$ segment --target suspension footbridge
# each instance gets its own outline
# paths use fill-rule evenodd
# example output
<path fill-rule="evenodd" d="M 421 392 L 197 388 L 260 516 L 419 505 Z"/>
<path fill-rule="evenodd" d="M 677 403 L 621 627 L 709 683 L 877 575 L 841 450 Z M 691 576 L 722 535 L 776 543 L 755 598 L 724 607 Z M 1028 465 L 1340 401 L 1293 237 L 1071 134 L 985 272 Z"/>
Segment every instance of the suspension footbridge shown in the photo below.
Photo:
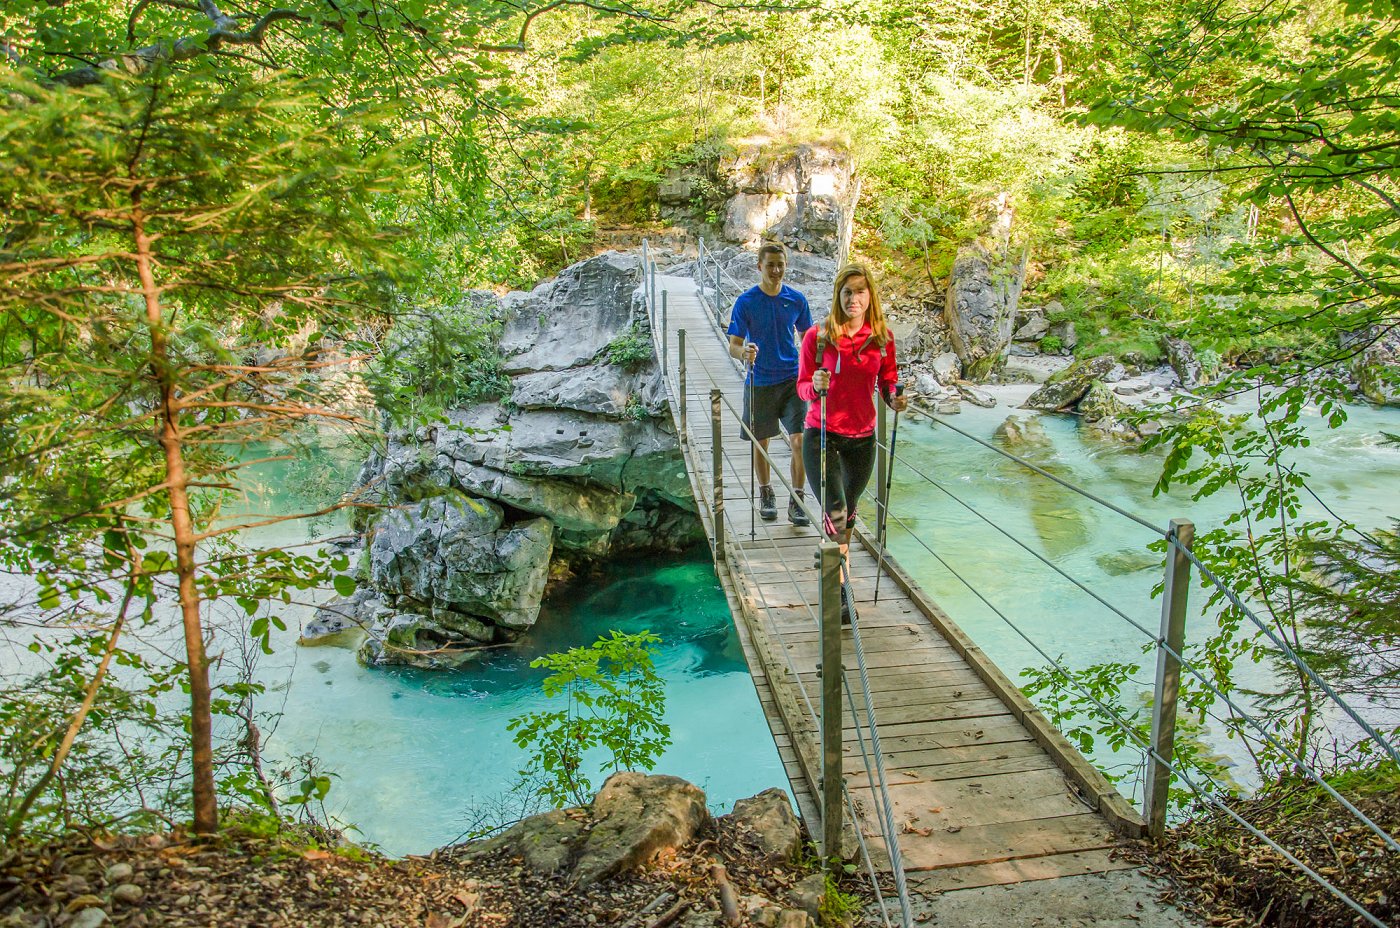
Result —
<path fill-rule="evenodd" d="M 875 889 L 884 923 L 912 928 L 911 890 L 930 892 L 1028 882 L 1132 867 L 1119 850 L 1129 837 L 1163 837 L 1172 785 L 1276 853 L 1370 926 L 1390 924 L 1327 874 L 1289 851 L 1290 836 L 1266 834 L 1234 810 L 1231 790 L 1207 769 L 1175 757 L 1177 694 L 1184 675 L 1215 700 L 1206 713 L 1283 762 L 1377 837 L 1388 853 L 1400 854 L 1400 841 L 1363 813 L 1238 693 L 1224 692 L 1186 652 L 1186 601 L 1192 575 L 1325 696 L 1328 714 L 1356 731 L 1363 749 L 1400 765 L 1400 749 L 1321 678 L 1240 593 L 1226 585 L 1192 551 L 1194 526 L 1186 519 L 1160 526 L 934 416 L 934 422 L 1125 519 L 1166 546 L 1159 625 L 1150 628 L 957 496 L 940 482 L 894 452 L 882 407 L 877 439 L 875 504 L 864 503 L 845 572 L 838 548 L 813 529 L 755 518 L 752 466 L 740 416 L 744 373 L 727 351 L 719 264 L 707 264 L 703 243 L 689 276 L 663 276 L 643 243 L 644 297 L 656 352 L 695 500 L 760 700 L 801 812 L 826 859 L 858 857 Z M 1140 729 L 1089 690 L 1006 609 L 985 596 L 895 512 L 881 513 L 891 460 L 986 523 L 1103 611 L 1141 636 L 1155 659 L 1150 731 Z M 875 526 L 893 521 L 1041 657 L 1143 760 L 1141 812 L 1125 799 L 948 617 L 890 553 Z M 775 440 L 768 460 L 775 481 L 789 492 L 787 443 Z M 840 625 L 841 586 L 858 606 L 853 626 Z"/>
<path fill-rule="evenodd" d="M 827 844 L 862 851 L 870 867 L 927 890 L 982 886 L 1131 867 L 1115 850 L 1125 835 L 1142 835 L 1144 820 L 918 587 L 867 530 L 850 549 L 848 584 L 858 609 L 855 626 L 839 626 L 835 558 L 822 571 L 822 540 L 815 529 L 755 520 L 749 450 L 739 418 L 744 376 L 730 356 L 714 310 L 691 278 L 655 276 L 648 283 L 660 358 L 692 485 L 751 671 L 803 817 Z M 789 452 L 784 442 L 771 442 L 771 466 L 777 483 L 786 482 Z M 831 754 L 835 737 L 823 738 L 824 700 L 839 717 L 839 754 Z"/>

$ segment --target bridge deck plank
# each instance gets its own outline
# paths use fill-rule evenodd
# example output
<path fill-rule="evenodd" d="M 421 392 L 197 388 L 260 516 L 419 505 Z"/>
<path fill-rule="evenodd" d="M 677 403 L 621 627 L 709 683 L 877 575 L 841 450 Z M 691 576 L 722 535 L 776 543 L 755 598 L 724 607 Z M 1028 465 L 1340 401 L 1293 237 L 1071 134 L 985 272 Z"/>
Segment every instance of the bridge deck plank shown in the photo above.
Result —
<path fill-rule="evenodd" d="M 1022 722 L 1026 706 L 1010 704 L 983 667 L 968 660 L 967 646 L 940 611 L 906 594 L 890 575 L 881 579 L 879 603 L 873 602 L 879 563 L 863 547 L 851 546 L 850 583 L 858 607 L 861 640 L 902 856 L 912 883 L 929 890 L 995 884 L 1122 868 L 1126 864 L 1110 852 L 1120 843 L 1106 819 L 1081 802 L 1063 756 L 1046 751 L 1045 738 Z M 781 515 L 770 524 L 753 517 L 750 455 L 732 411 L 742 404 L 742 376 L 688 279 L 662 278 L 658 286 L 668 292 L 668 370 L 673 412 L 679 417 L 675 330 L 687 329 L 686 429 L 682 446 L 707 531 L 714 539 L 710 389 L 718 387 L 727 401 L 721 403 L 724 557 L 716 568 L 735 614 L 739 635 L 800 812 L 814 833 L 818 830 L 814 770 L 820 681 L 816 664 L 820 650 L 816 616 L 818 587 L 813 561 L 818 531 L 788 524 L 786 513 L 789 446 L 779 439 L 768 443 Z M 878 797 L 862 754 L 871 747 L 851 628 L 843 629 L 843 660 L 860 724 L 843 712 L 843 774 L 860 810 L 859 824 L 884 866 L 888 865 L 875 813 Z M 860 518 L 869 528 L 877 513 L 862 509 Z"/>

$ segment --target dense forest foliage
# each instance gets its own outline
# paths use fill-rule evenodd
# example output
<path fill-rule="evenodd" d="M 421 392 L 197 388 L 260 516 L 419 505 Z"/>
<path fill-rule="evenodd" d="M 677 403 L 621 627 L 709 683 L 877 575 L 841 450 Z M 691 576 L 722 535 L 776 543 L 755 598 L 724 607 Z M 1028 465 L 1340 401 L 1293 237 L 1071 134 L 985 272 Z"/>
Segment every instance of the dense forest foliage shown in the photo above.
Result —
<path fill-rule="evenodd" d="M 862 182 L 854 247 L 908 292 L 939 288 L 959 248 L 985 232 L 987 202 L 1001 196 L 1015 208 L 1014 236 L 1031 257 L 1026 300 L 1051 303 L 1083 333 L 1075 352 L 1159 354 L 1159 335 L 1185 336 L 1213 367 L 1272 382 L 1257 416 L 1187 420 L 1159 441 L 1169 450 L 1164 481 L 1241 493 L 1241 524 L 1275 526 L 1202 539 L 1202 556 L 1264 603 L 1288 640 L 1327 643 L 1324 671 L 1369 693 L 1396 685 L 1395 538 L 1297 521 L 1306 481 L 1287 467 L 1287 449 L 1306 440 L 1296 422 L 1312 403 L 1341 418 L 1337 370 L 1400 323 L 1400 12 L 1391 0 L 1142 3 L 1092 0 L 726 4 L 423 0 L 245 0 L 9 0 L 0 16 L 0 566 L 38 581 L 35 599 L 0 606 L 12 637 L 29 637 L 52 671 L 40 680 L 3 681 L 4 837 L 79 821 L 143 823 L 181 815 L 192 795 L 197 830 L 216 828 L 218 797 L 276 809 L 279 791 L 259 765 L 252 679 L 211 685 L 204 645 L 212 623 L 232 624 L 265 647 L 281 607 L 344 566 L 308 552 L 240 548 L 235 531 L 288 512 L 228 520 L 224 508 L 252 449 L 276 458 L 314 426 L 376 432 L 379 418 L 341 369 L 375 357 L 368 384 L 381 410 L 405 420 L 425 413 L 436 387 L 420 340 L 395 364 L 392 325 L 460 306 L 469 287 L 528 287 L 591 250 L 609 228 L 657 223 L 657 184 L 675 169 L 703 175 L 742 139 L 763 136 L 775 147 L 822 139 L 850 149 Z M 124 626 L 152 621 L 161 597 L 181 603 L 186 654 L 160 660 L 122 643 Z M 1312 681 L 1302 678 L 1277 705 L 1279 723 L 1302 752 L 1317 746 Z M 1226 679 L 1233 660 L 1263 655 L 1224 602 L 1221 638 L 1202 645 Z M 193 734 L 153 755 L 82 732 L 120 724 Z M 485 342 L 457 356 L 472 372 L 442 387 L 490 395 L 498 377 Z M 1341 586 L 1297 574 L 1304 554 L 1349 577 Z M 313 772 L 293 782 L 292 801 L 309 802 L 327 783 Z M 697 186 L 696 221 L 714 220 L 715 192 Z M 168 718 L 164 693 L 187 689 L 192 708 Z M 469 318 L 461 331 L 488 332 L 491 320 Z M 1304 636 L 1309 616 L 1322 616 L 1318 638 Z M 131 813 L 131 783 L 147 784 Z"/>

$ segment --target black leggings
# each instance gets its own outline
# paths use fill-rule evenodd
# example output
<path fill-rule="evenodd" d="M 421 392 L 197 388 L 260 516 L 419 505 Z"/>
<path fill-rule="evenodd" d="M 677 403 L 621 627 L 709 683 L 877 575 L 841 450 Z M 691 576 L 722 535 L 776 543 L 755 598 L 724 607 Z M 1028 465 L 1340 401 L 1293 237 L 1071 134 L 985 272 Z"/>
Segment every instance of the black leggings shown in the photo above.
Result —
<path fill-rule="evenodd" d="M 845 541 L 845 533 L 853 526 L 859 498 L 867 486 L 873 471 L 876 446 L 875 435 L 853 438 L 827 431 L 825 506 L 827 518 L 826 531 L 830 538 Z M 820 483 L 821 429 L 809 427 L 804 430 L 802 450 L 808 481 L 817 500 L 821 499 L 822 489 Z"/>

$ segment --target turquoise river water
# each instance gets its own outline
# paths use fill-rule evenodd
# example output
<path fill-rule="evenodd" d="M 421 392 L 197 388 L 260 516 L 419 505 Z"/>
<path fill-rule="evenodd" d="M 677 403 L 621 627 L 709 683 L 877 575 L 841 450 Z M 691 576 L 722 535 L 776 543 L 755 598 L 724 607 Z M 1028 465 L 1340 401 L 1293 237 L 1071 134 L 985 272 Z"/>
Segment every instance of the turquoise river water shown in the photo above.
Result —
<path fill-rule="evenodd" d="M 617 564 L 598 581 L 576 586 L 547 605 L 537 627 L 519 649 L 487 652 L 479 663 L 453 673 L 364 668 L 346 648 L 296 646 L 294 625 L 256 671 L 269 688 L 259 708 L 278 717 L 267 729 L 266 752 L 274 764 L 311 752 L 336 776 L 327 809 L 390 854 L 423 853 L 457 838 L 515 782 L 526 757 L 506 729 L 510 718 L 545 706 L 533 657 L 591 642 L 609 629 L 650 630 L 663 637 L 657 663 L 667 682 L 667 711 L 673 742 L 656 769 L 698 782 L 716 809 L 786 781 L 708 558 L 703 551 L 689 558 Z M 930 547 L 1051 656 L 1065 655 L 1069 665 L 1141 658 L 1139 634 L 914 473 L 915 467 L 1152 629 L 1159 621 L 1160 603 L 1149 595 L 1161 575 L 1161 558 L 1146 551 L 1152 533 L 927 420 L 906 413 L 899 427 L 899 455 L 909 463 L 896 469 L 890 530 L 891 549 L 922 585 L 1009 675 L 1045 662 L 1034 649 L 928 552 Z M 1315 442 L 1301 460 L 1315 490 L 1335 511 L 1365 528 L 1384 526 L 1399 512 L 1400 450 L 1382 445 L 1381 431 L 1400 432 L 1400 411 L 1361 407 L 1342 430 L 1315 429 Z M 1195 502 L 1185 493 L 1151 497 L 1161 460 L 1082 436 L 1073 417 L 1042 416 L 1050 444 L 1021 452 L 1047 469 L 1157 523 L 1173 517 L 1191 518 L 1201 533 L 1218 524 L 1230 507 L 1227 500 Z M 1020 397 L 1005 387 L 997 409 L 968 408 L 948 421 L 988 441 Z M 247 541 L 297 542 L 306 539 L 306 528 L 285 527 Z M 28 654 L 13 641 L 3 657 L 9 672 Z M 295 481 L 273 477 L 269 505 Z M 1204 634 L 1203 622 L 1194 608 L 1187 638 Z M 15 578 L 0 578 L 0 594 L 16 593 Z M 1100 762 L 1133 765 L 1132 757 L 1100 758 Z M 1144 658 L 1141 684 L 1150 683 L 1150 663 Z"/>
<path fill-rule="evenodd" d="M 1161 600 L 1150 595 L 1163 576 L 1163 556 L 1147 550 L 1152 532 L 921 416 L 906 414 L 899 425 L 896 468 L 891 496 L 890 549 L 923 587 L 1003 670 L 1016 679 L 1022 669 L 1048 664 L 1037 648 L 1074 669 L 1109 660 L 1141 663 L 1143 671 L 1136 679 L 1144 694 L 1150 689 L 1154 660 L 1140 652 L 1146 637 L 952 498 L 956 497 L 1152 631 L 1160 626 Z M 1319 499 L 1304 499 L 1304 516 L 1325 516 L 1322 503 L 1363 530 L 1387 526 L 1400 515 L 1400 449 L 1383 443 L 1382 432 L 1400 432 L 1400 410 L 1354 406 L 1344 427 L 1329 431 L 1315 415 L 1307 424 L 1312 443 L 1297 459 Z M 1164 528 L 1172 517 L 1193 520 L 1198 535 L 1220 526 L 1233 507 L 1228 494 L 1194 502 L 1185 487 L 1154 498 L 1151 491 L 1161 471 L 1161 453 L 1140 454 L 1119 444 L 1088 438 L 1071 415 L 1040 415 L 1050 443 L 1042 446 L 1006 448 L 1062 478 Z M 1002 403 L 992 410 L 968 406 L 946 421 L 995 445 L 994 430 L 1010 414 L 1037 415 L 1012 408 L 1028 390 L 1001 388 Z M 1201 639 L 1211 627 L 1199 612 L 1206 593 L 1192 582 L 1186 642 Z M 1266 685 L 1266 667 L 1239 668 L 1240 683 Z M 1228 756 L 1234 749 L 1208 723 L 1205 737 Z M 1098 762 L 1135 767 L 1141 757 L 1128 752 Z"/>

